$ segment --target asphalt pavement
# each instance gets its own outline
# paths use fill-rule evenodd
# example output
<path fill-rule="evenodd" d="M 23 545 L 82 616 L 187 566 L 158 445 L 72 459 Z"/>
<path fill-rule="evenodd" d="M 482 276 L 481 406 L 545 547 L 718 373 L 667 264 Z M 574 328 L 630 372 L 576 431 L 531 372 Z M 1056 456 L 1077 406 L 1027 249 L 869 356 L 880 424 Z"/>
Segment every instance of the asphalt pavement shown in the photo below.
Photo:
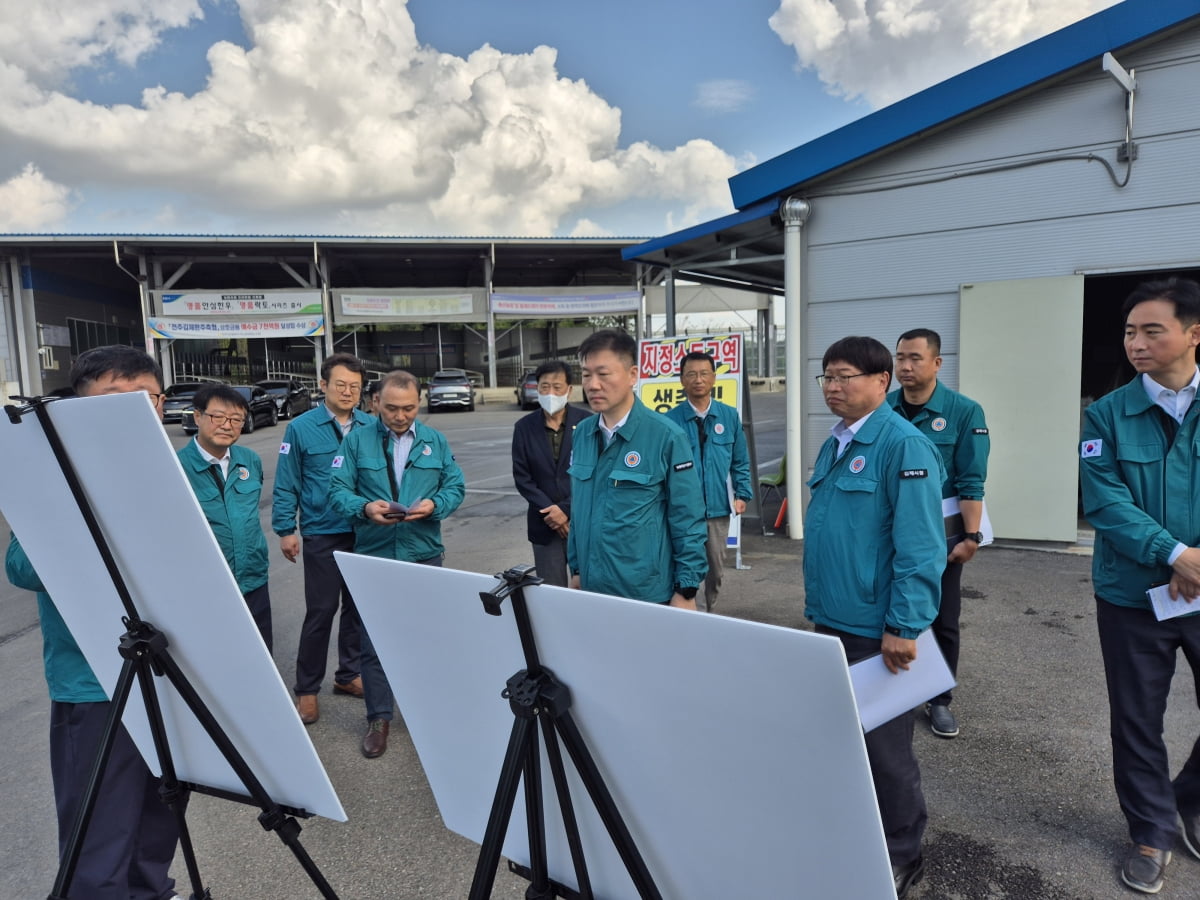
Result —
<path fill-rule="evenodd" d="M 992 547 L 983 550 L 964 572 L 963 649 L 955 706 L 962 733 L 953 741 L 933 737 L 921 718 L 916 739 L 930 815 L 926 840 L 927 876 L 910 897 L 943 900 L 1136 897 L 1120 885 L 1115 864 L 1128 839 L 1111 783 L 1106 700 L 1086 553 Z M 321 697 L 321 719 L 308 730 L 348 814 L 346 824 L 314 818 L 303 822 L 302 843 L 343 900 L 466 897 L 479 847 L 444 829 L 418 759 L 398 716 L 386 755 L 366 761 L 357 750 L 364 723 L 362 702 L 326 691 Z M 0 591 L 0 776 L 0 900 L 47 897 L 56 869 L 55 828 L 47 751 L 48 705 L 33 596 L 2 582 Z M 448 567 L 491 574 L 532 559 L 525 538 L 523 502 L 512 487 L 509 458 L 512 425 L 522 413 L 511 402 L 482 404 L 474 413 L 443 413 L 424 419 L 447 435 L 467 478 L 467 500 L 444 525 Z M 320 896 L 289 851 L 256 823 L 256 809 L 197 795 L 187 813 L 199 864 L 214 899 L 287 900 Z M 743 571 L 729 565 L 718 614 L 804 629 L 800 542 L 748 529 L 743 546 Z M 301 567 L 288 563 L 270 540 L 276 664 L 290 685 L 303 604 Z M 1184 665 L 1173 687 L 1166 732 L 1173 768 L 1183 764 L 1197 730 L 1196 691 Z M 776 470 L 783 446 L 783 394 L 753 394 L 759 464 L 763 474 Z M 1200 864 L 1180 845 L 1169 869 L 1163 898 L 1200 898 Z M 264 459 L 269 484 L 285 422 L 242 439 Z M 527 883 L 501 870 L 493 897 L 523 898 Z M 187 440 L 177 425 L 167 427 L 176 447 Z M 261 508 L 269 530 L 269 490 Z M 778 504 L 767 504 L 765 520 L 772 522 Z M 176 878 L 185 883 L 182 861 L 177 858 Z M 792 896 L 808 897 L 801 883 Z"/>

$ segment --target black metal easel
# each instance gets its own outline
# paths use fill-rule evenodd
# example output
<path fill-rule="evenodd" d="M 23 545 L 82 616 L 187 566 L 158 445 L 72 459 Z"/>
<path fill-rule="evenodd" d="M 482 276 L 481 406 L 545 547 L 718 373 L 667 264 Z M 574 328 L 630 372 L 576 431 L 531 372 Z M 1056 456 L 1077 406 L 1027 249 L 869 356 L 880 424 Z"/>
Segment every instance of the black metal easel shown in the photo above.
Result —
<path fill-rule="evenodd" d="M 556 897 L 591 899 L 593 895 L 559 744 L 561 738 L 642 900 L 661 900 L 661 896 L 571 715 L 571 693 L 539 660 L 523 591 L 526 586 L 542 583 L 532 565 L 516 566 L 496 576 L 501 580 L 490 592 L 479 592 L 487 614 L 499 616 L 504 598 L 510 599 L 527 666 L 509 679 L 502 696 L 509 700 L 515 719 L 469 896 L 470 900 L 486 900 L 490 897 L 519 782 L 524 779 L 530 862 L 529 869 L 509 861 L 510 870 L 532 881 L 526 892 L 527 900 L 551 900 Z M 537 723 L 540 719 L 549 761 L 579 889 L 575 891 L 549 878 Z"/>
<path fill-rule="evenodd" d="M 123 662 L 103 734 L 49 900 L 66 900 L 121 720 L 135 677 L 141 692 L 162 774 L 160 796 L 177 818 L 181 845 L 194 900 L 211 900 L 210 892 L 203 885 L 186 821 L 186 807 L 191 793 L 196 792 L 257 806 L 262 810 L 258 818 L 264 830 L 275 831 L 296 857 L 324 899 L 337 900 L 337 896 L 298 839 L 301 829 L 296 819 L 311 813 L 276 804 L 172 657 L 166 635 L 140 618 L 130 591 L 114 557 L 59 434 L 47 411 L 54 397 L 28 398 L 16 397 L 24 406 L 5 405 L 10 423 L 19 424 L 28 413 L 35 413 L 126 611 L 121 621 L 125 629 L 118 646 Z M 246 788 L 249 796 L 178 781 L 153 675 L 167 677 Z"/>

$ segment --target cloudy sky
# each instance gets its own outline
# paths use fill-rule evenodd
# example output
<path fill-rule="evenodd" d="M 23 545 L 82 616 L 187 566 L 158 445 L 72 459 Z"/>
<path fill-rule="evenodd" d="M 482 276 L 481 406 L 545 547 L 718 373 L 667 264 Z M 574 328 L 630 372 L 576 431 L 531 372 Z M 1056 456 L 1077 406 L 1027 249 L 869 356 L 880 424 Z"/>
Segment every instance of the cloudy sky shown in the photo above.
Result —
<path fill-rule="evenodd" d="M 660 235 L 732 211 L 726 179 L 731 175 L 1021 44 L 1114 4 L 1110 0 L 480 0 L 0 0 L 0 232 L 634 236 Z"/>

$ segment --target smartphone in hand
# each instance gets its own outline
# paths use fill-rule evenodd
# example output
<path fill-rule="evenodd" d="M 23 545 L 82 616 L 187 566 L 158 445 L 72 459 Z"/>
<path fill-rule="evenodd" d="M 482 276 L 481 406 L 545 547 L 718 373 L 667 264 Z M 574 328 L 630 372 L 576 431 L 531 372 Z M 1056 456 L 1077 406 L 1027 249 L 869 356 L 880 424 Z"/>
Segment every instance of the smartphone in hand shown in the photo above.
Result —
<path fill-rule="evenodd" d="M 387 512 L 383 513 L 383 517 L 389 519 L 403 519 L 408 513 L 410 509 L 402 504 L 394 502 L 389 502 Z"/>

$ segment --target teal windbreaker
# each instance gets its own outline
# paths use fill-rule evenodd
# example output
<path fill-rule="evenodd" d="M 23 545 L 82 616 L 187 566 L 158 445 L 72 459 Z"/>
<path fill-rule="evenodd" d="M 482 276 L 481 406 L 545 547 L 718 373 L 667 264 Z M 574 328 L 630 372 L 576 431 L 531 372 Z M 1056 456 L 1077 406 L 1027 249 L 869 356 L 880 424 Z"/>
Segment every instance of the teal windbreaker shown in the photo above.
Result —
<path fill-rule="evenodd" d="M 603 437 L 596 414 L 576 426 L 570 470 L 572 486 L 572 517 L 568 540 L 568 564 L 572 573 L 579 574 L 584 590 L 664 604 L 671 599 L 674 586 L 697 587 L 708 573 L 705 549 L 707 534 L 700 484 L 687 440 L 672 420 L 650 411 L 637 398 L 625 424 L 617 431 L 612 443 L 601 451 Z"/>
<path fill-rule="evenodd" d="M 464 478 L 445 437 L 438 431 L 417 421 L 410 425 L 414 438 L 397 495 L 390 430 L 378 418 L 371 427 L 353 430 L 331 462 L 330 502 L 337 513 L 352 522 L 356 536 L 355 551 L 361 554 L 417 563 L 445 553 L 441 538 L 441 521 L 453 513 L 463 501 L 465 493 Z M 435 503 L 434 513 L 426 519 L 380 526 L 366 518 L 362 509 L 367 503 L 378 500 L 390 500 L 411 507 L 424 498 Z"/>
<path fill-rule="evenodd" d="M 946 544 L 941 506 L 944 471 L 938 450 L 910 423 L 883 404 L 871 414 L 840 457 L 836 458 L 837 439 L 831 437 L 821 448 L 810 479 L 811 501 L 807 512 L 803 561 L 807 619 L 829 628 L 875 639 L 881 638 L 886 626 L 896 629 L 903 638 L 914 639 L 932 624 L 940 606 L 941 578 L 946 563 Z"/>
<path fill-rule="evenodd" d="M 339 451 L 343 438 L 340 426 L 332 419 L 326 406 L 322 404 L 289 422 L 280 448 L 273 486 L 272 529 L 279 537 L 295 533 L 298 513 L 301 535 L 318 534 L 341 534 L 352 531 L 351 524 L 330 506 L 328 499 L 332 460 Z M 376 419 L 355 408 L 353 432 L 372 425 Z"/>
<path fill-rule="evenodd" d="M 186 476 L 242 593 L 246 594 L 268 582 L 269 559 L 267 542 L 260 523 L 259 505 L 264 479 L 261 458 L 253 451 L 235 444 L 230 447 L 229 473 L 222 483 L 220 469 L 206 461 L 193 439 L 177 452 Z"/>
<path fill-rule="evenodd" d="M 1086 409 L 1080 451 L 1080 470 L 1084 515 L 1094 528 L 1093 585 L 1096 596 L 1119 607 L 1152 608 L 1144 592 L 1152 586 L 1168 582 L 1173 574 L 1167 560 L 1179 542 L 1193 548 L 1200 543 L 1200 402 L 1193 402 L 1170 445 L 1158 406 L 1149 398 L 1139 374 L 1131 382 L 1097 400 Z"/>
<path fill-rule="evenodd" d="M 731 514 L 727 477 L 732 476 L 734 497 L 749 503 L 753 497 L 750 462 L 746 440 L 739 415 L 735 408 L 714 399 L 703 419 L 705 438 L 702 451 L 694 411 L 687 400 L 671 409 L 665 414 L 678 425 L 688 439 L 694 461 L 700 474 L 706 518 L 724 518 Z"/>
<path fill-rule="evenodd" d="M 910 422 L 938 448 L 947 474 L 942 491 L 944 499 L 955 496 L 965 500 L 983 500 L 990 448 L 990 437 L 982 407 L 975 401 L 946 387 L 939 381 L 924 409 Z M 888 394 L 887 401 L 902 416 L 902 389 Z"/>
<path fill-rule="evenodd" d="M 98 681 L 16 537 L 12 533 L 6 555 L 6 576 L 13 585 L 36 593 L 40 625 L 42 630 L 44 672 L 51 700 L 65 703 L 90 703 L 108 701 L 108 696 Z"/>

